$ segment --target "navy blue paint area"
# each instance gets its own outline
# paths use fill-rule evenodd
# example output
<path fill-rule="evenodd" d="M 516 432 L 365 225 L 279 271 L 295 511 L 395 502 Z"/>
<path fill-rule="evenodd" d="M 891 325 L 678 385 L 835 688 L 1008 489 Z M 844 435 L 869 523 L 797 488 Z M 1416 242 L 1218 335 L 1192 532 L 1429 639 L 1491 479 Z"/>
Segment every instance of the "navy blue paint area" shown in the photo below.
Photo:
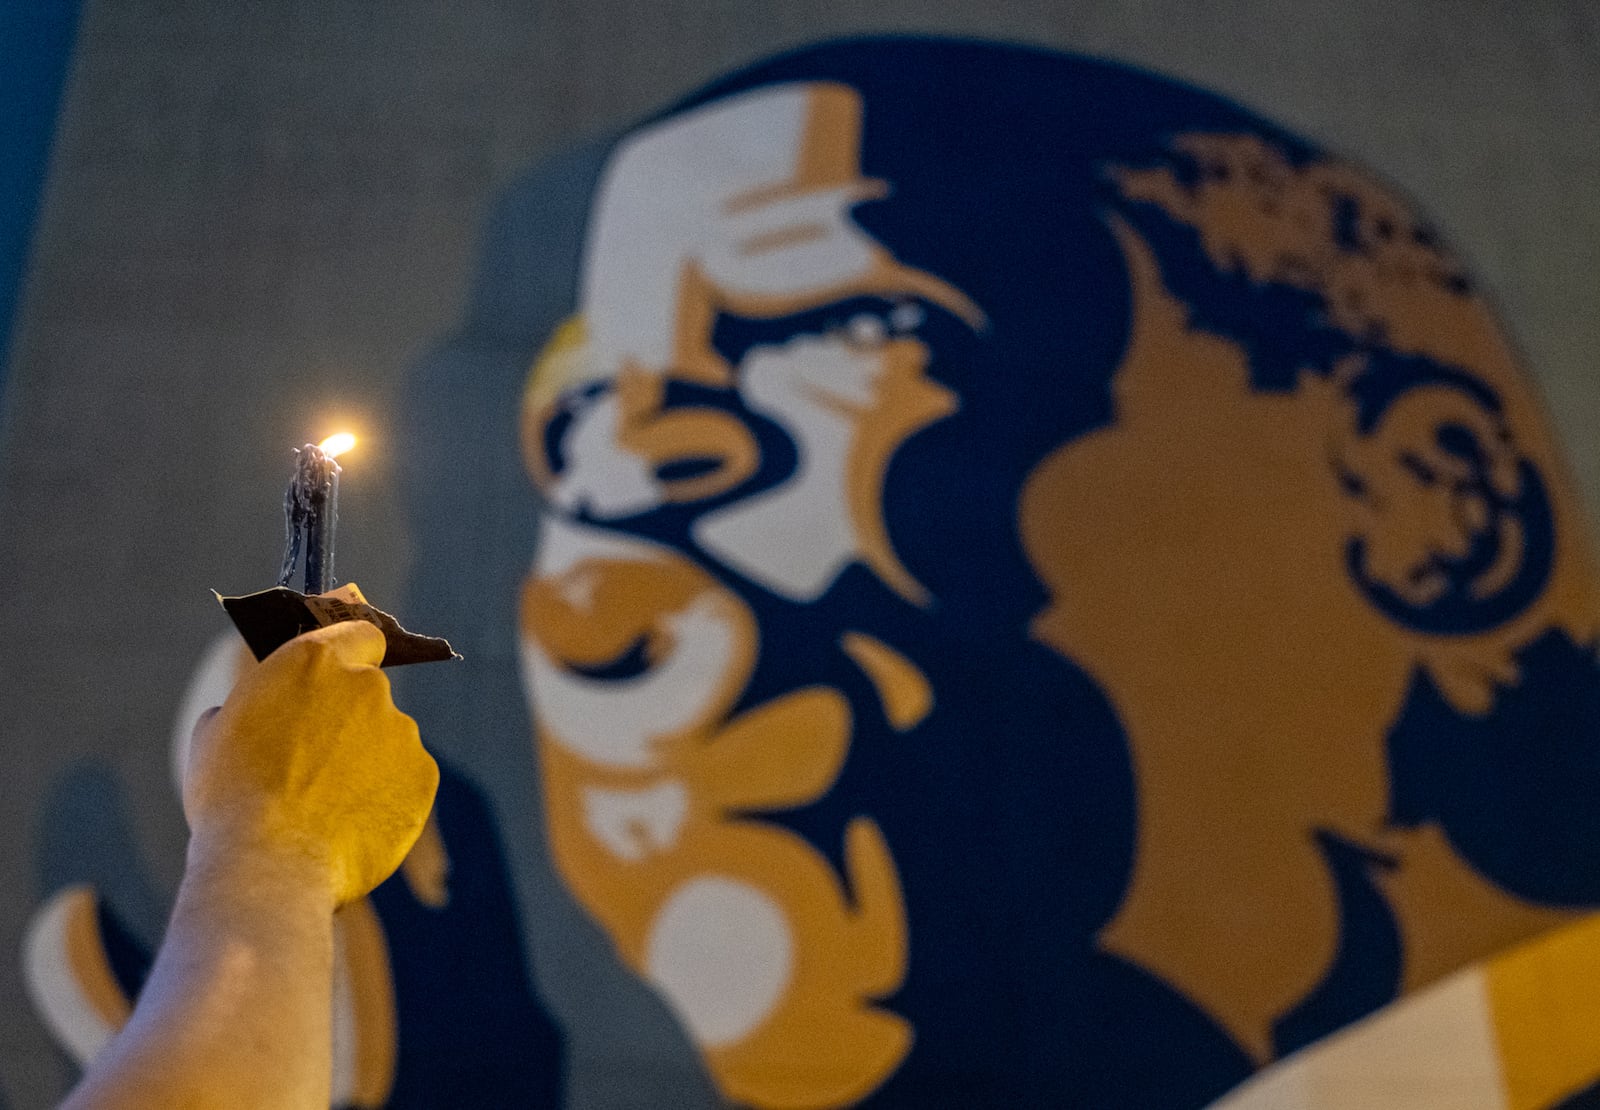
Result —
<path fill-rule="evenodd" d="M 1341 921 L 1340 943 L 1328 973 L 1300 1004 L 1273 1024 L 1274 1051 L 1281 1057 L 1304 1047 L 1398 998 L 1403 972 L 1403 942 L 1393 913 L 1374 881 L 1374 871 L 1395 867 L 1394 863 L 1325 831 L 1319 831 L 1316 838 L 1339 892 Z"/>
<path fill-rule="evenodd" d="M 1554 628 L 1531 643 L 1514 657 L 1521 683 L 1496 690 L 1493 706 L 1483 715 L 1465 714 L 1454 708 L 1425 673 L 1418 671 L 1388 741 L 1391 778 L 1391 820 L 1403 826 L 1438 821 L 1457 851 L 1478 870 L 1506 890 L 1533 901 L 1574 907 L 1600 904 L 1600 747 L 1600 667 L 1594 643 L 1575 643 L 1565 632 Z"/>
<path fill-rule="evenodd" d="M 0 392 L 3 396 L 12 328 L 29 254 L 33 228 L 47 170 L 59 104 L 79 20 L 81 0 L 28 0 L 0 5 L 0 105 L 6 106 L 0 116 Z"/>
<path fill-rule="evenodd" d="M 112 906 L 102 900 L 96 900 L 97 926 L 106 958 L 113 976 L 122 992 L 129 998 L 136 998 L 153 966 L 154 954 L 133 935 Z"/>
<path fill-rule="evenodd" d="M 370 896 L 384 927 L 394 979 L 399 1043 L 394 1090 L 387 1105 L 393 1110 L 447 1106 L 521 1106 L 536 1110 L 557 1108 L 563 1083 L 561 1046 L 556 1027 L 533 995 L 523 957 L 521 936 L 498 834 L 482 797 L 459 776 L 442 766 L 435 816 L 449 859 L 448 903 L 438 909 L 419 903 L 399 874 Z"/>
<path fill-rule="evenodd" d="M 1550 1110 L 1600 1110 L 1600 1082 L 1570 1096 L 1558 1104 L 1550 1108 Z"/>

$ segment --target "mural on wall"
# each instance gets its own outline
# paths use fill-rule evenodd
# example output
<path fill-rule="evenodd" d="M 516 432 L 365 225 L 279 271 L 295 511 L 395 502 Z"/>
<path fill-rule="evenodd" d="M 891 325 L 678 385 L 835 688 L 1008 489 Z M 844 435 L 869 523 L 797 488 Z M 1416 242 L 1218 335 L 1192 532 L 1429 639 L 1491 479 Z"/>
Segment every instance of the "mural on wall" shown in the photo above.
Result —
<path fill-rule="evenodd" d="M 907 38 L 803 49 L 730 77 L 622 137 L 592 184 L 576 274 L 536 310 L 502 293 L 521 279 L 487 262 L 468 321 L 446 349 L 513 334 L 526 356 L 470 381 L 436 359 L 415 418 L 521 430 L 522 465 L 545 510 L 534 550 L 483 522 L 474 540 L 526 570 L 499 598 L 518 649 L 527 716 L 504 712 L 484 743 L 533 745 L 547 848 L 559 889 L 610 944 L 609 958 L 665 1006 L 721 1099 L 747 1106 L 1206 1106 L 1278 1060 L 1233 1105 L 1336 1106 L 1338 1077 L 1381 1075 L 1385 1050 L 1434 1038 L 1483 1063 L 1443 1105 L 1550 1109 L 1600 1078 L 1600 1038 L 1559 1032 L 1595 1007 L 1531 987 L 1600 964 L 1590 909 L 1600 903 L 1598 598 L 1575 496 L 1515 351 L 1463 264 L 1411 203 L 1371 175 L 1214 96 L 1112 64 L 1019 48 Z M 563 1080 L 554 1021 L 533 992 L 495 825 L 471 784 L 448 776 L 435 826 L 404 869 L 344 924 L 351 1009 L 348 1102 L 420 1106 L 453 1083 L 555 1106 Z M 73 1005 L 113 1028 L 140 973 L 108 910 L 80 890 L 50 903 L 35 930 L 36 995 L 60 1032 Z M 588 1035 L 584 998 L 551 999 L 570 1044 Z M 413 589 L 424 605 L 462 596 L 422 571 Z"/>

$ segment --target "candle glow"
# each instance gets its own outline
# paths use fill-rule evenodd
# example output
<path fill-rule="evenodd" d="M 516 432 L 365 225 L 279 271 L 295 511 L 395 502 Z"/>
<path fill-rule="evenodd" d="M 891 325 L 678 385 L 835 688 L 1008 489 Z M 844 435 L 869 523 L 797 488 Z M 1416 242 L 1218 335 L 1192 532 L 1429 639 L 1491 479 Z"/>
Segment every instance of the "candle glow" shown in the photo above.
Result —
<path fill-rule="evenodd" d="M 330 458 L 335 457 L 348 451 L 355 446 L 357 440 L 353 434 L 346 432 L 341 432 L 330 436 L 321 442 L 318 446 L 321 451 Z"/>

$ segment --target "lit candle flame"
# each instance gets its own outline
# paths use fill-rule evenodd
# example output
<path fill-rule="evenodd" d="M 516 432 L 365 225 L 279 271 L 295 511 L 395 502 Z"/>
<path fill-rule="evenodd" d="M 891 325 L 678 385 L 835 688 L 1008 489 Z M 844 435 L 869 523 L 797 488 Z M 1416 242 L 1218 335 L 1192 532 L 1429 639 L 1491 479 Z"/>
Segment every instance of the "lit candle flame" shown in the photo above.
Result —
<path fill-rule="evenodd" d="M 356 444 L 356 437 L 352 434 L 346 432 L 332 435 L 318 445 L 320 450 L 329 457 L 335 457 L 351 449 Z"/>

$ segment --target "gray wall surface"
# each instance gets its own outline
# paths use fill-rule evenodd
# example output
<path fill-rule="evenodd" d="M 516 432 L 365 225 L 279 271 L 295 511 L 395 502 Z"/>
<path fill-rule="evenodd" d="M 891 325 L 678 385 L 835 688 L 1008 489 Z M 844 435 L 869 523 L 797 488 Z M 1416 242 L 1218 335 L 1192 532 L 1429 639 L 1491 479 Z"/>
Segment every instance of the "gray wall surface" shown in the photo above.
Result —
<path fill-rule="evenodd" d="M 346 418 L 369 436 L 345 476 L 340 567 L 378 601 L 400 594 L 409 559 L 392 472 L 404 445 L 386 433 L 402 374 L 448 331 L 460 310 L 482 223 L 495 193 L 531 166 L 641 117 L 726 70 L 791 45 L 862 32 L 923 31 L 1027 42 L 1125 60 L 1216 90 L 1376 170 L 1422 201 L 1493 292 L 1543 388 L 1592 513 L 1600 509 L 1600 392 L 1591 378 L 1600 314 L 1600 7 L 1589 0 L 1274 3 L 1264 0 L 883 0 L 871 6 L 837 0 L 654 0 L 498 0 L 212 4 L 180 0 L 99 0 L 86 10 L 12 358 L 0 444 L 0 709 L 5 757 L 0 812 L 0 1105 L 48 1106 L 72 1074 L 24 1005 L 16 955 L 23 927 L 49 876 L 70 872 L 76 861 L 43 858 L 42 810 L 118 847 L 128 864 L 107 875 L 137 929 L 153 938 L 181 867 L 184 830 L 169 780 L 166 749 L 173 710 L 196 657 L 223 625 L 206 589 L 243 592 L 269 583 L 282 541 L 278 505 L 292 447 Z M 528 814 L 496 798 L 511 837 Z"/>

